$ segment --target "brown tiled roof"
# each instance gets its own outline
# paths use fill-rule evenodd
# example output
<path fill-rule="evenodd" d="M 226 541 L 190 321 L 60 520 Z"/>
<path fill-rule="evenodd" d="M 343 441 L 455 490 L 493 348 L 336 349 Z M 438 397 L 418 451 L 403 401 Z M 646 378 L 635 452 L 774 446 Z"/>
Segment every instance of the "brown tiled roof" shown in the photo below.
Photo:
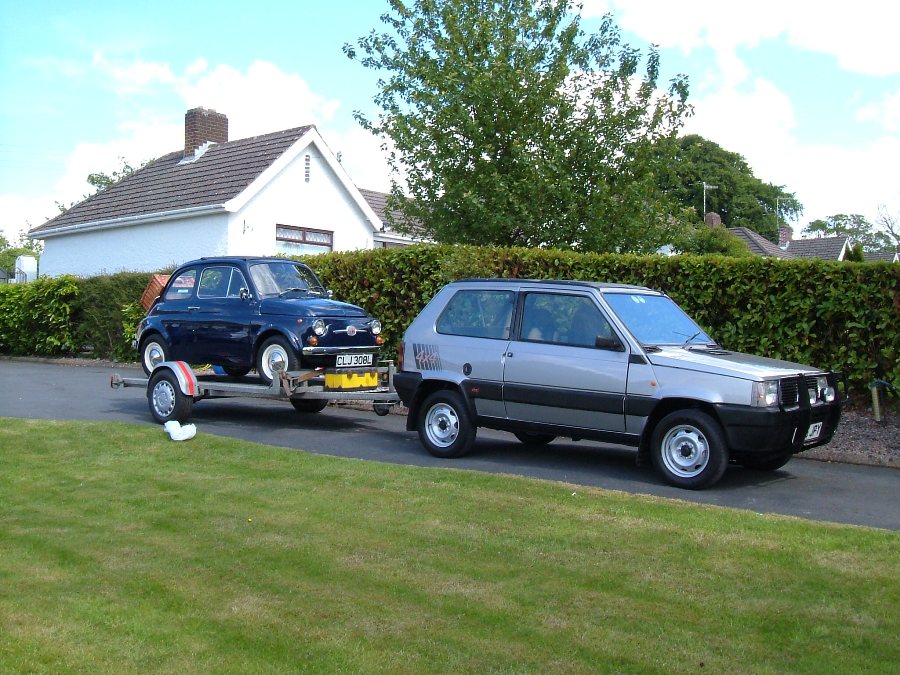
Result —
<path fill-rule="evenodd" d="M 212 206 L 223 204 L 237 196 L 292 145 L 313 127 L 305 126 L 211 146 L 204 154 L 194 161 L 181 164 L 183 151 L 172 152 L 157 159 L 117 183 L 74 206 L 66 212 L 31 230 L 31 236 L 66 226 L 162 213 L 193 207 Z"/>
<path fill-rule="evenodd" d="M 785 251 L 758 233 L 746 227 L 736 227 L 732 228 L 728 228 L 728 232 L 744 240 L 753 254 L 765 257 L 790 258 L 795 257 L 790 253 Z"/>
<path fill-rule="evenodd" d="M 794 257 L 809 258 L 815 258 L 838 261 L 842 259 L 841 255 L 847 245 L 848 239 L 845 235 L 836 237 L 823 237 L 808 239 L 791 240 L 788 245 L 787 249 Z"/>
<path fill-rule="evenodd" d="M 366 189 L 357 188 L 374 212 L 381 220 L 387 232 L 394 231 L 388 217 L 388 212 L 393 218 L 394 222 L 401 223 L 405 223 L 409 222 L 406 216 L 396 209 L 388 211 L 387 205 L 387 201 L 390 196 L 389 193 Z M 414 226 L 413 231 L 417 230 Z"/>

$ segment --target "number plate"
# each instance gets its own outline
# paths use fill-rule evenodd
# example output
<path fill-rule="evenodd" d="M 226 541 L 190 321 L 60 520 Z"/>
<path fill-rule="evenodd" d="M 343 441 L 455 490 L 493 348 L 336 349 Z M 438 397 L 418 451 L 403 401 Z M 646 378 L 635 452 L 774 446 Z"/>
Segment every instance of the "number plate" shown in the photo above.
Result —
<path fill-rule="evenodd" d="M 336 367 L 365 367 L 373 365 L 373 353 L 352 354 L 338 354 L 336 358 Z"/>
<path fill-rule="evenodd" d="M 809 427 L 804 440 L 809 441 L 817 439 L 820 435 L 822 430 L 823 424 L 822 422 L 818 422 L 813 424 Z"/>

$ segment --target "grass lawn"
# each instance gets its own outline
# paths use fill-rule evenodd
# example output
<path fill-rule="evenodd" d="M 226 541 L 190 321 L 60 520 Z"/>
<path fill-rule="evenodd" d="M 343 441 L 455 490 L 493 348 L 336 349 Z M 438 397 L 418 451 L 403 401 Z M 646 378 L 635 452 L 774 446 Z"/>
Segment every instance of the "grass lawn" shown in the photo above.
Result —
<path fill-rule="evenodd" d="M 0 672 L 281 672 L 285 671 L 446 672 L 797 672 L 896 673 L 900 659 L 900 534 L 756 514 L 522 478 L 400 466 L 320 456 L 201 434 L 189 442 L 173 443 L 160 427 L 0 419 Z"/>

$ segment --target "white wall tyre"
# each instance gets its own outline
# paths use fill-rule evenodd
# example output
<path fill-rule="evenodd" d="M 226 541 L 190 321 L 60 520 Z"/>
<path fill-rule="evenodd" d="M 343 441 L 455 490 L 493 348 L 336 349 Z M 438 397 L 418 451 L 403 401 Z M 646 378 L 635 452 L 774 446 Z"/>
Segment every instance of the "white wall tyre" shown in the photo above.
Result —
<path fill-rule="evenodd" d="M 154 334 L 142 341 L 140 353 L 141 357 L 141 364 L 145 374 L 150 375 L 158 364 L 168 360 L 168 349 L 163 340 L 159 334 Z"/>
<path fill-rule="evenodd" d="M 296 353 L 284 337 L 276 336 L 266 340 L 260 348 L 257 360 L 257 371 L 261 379 L 267 383 L 271 383 L 277 376 L 277 372 L 281 370 L 288 371 L 294 371 L 298 369 L 298 359 Z"/>

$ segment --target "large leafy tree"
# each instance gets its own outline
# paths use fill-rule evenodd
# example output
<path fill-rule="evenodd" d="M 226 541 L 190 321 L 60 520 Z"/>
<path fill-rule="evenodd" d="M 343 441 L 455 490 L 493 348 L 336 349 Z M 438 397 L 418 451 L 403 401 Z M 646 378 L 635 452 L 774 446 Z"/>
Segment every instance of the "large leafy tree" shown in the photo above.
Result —
<path fill-rule="evenodd" d="M 766 183 L 757 178 L 742 155 L 726 150 L 714 142 L 697 135 L 687 135 L 677 139 L 672 147 L 665 148 L 662 153 L 675 159 L 667 164 L 668 171 L 660 175 L 660 187 L 670 193 L 685 207 L 693 208 L 703 220 L 704 182 L 706 186 L 706 211 L 718 213 L 726 227 L 748 227 L 773 241 L 778 242 L 778 225 L 797 218 L 802 211 L 802 204 L 782 186 Z"/>
<path fill-rule="evenodd" d="M 373 120 L 357 112 L 358 121 L 384 139 L 393 171 L 392 205 L 437 241 L 569 248 L 586 251 L 652 251 L 669 239 L 677 210 L 658 188 L 657 174 L 664 159 L 655 152 L 655 143 L 674 136 L 686 111 L 687 82 L 679 76 L 663 95 L 657 88 L 659 56 L 652 48 L 646 58 L 622 42 L 618 28 L 607 16 L 596 33 L 586 35 L 581 26 L 580 8 L 568 0 L 389 0 L 391 9 L 380 18 L 388 30 L 371 33 L 344 47 L 346 55 L 383 74 L 376 98 L 380 115 Z"/>
<path fill-rule="evenodd" d="M 812 221 L 802 230 L 801 234 L 805 237 L 815 237 L 848 236 L 851 246 L 859 245 L 864 252 L 884 252 L 897 250 L 897 241 L 896 236 L 891 236 L 890 230 L 886 231 L 879 230 L 863 216 L 859 214 L 837 214 L 824 219 Z M 882 212 L 882 219 L 886 212 Z"/>

